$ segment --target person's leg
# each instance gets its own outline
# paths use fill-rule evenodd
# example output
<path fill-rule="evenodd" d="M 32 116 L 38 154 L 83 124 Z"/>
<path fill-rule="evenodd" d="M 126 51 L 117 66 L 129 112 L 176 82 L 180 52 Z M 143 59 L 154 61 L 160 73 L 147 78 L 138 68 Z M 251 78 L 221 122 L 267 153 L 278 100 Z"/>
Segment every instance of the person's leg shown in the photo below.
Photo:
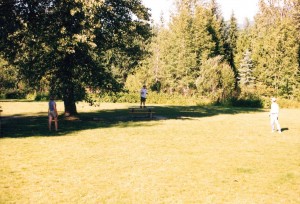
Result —
<path fill-rule="evenodd" d="M 58 122 L 57 117 L 54 118 L 55 125 L 55 129 L 57 132 L 58 128 Z"/>
<path fill-rule="evenodd" d="M 278 133 L 279 132 L 281 132 L 281 128 L 278 120 L 278 117 L 277 116 L 275 122 L 276 124 Z"/>
<path fill-rule="evenodd" d="M 145 101 L 146 99 L 142 97 L 141 100 L 141 107 L 145 108 Z"/>
<path fill-rule="evenodd" d="M 51 131 L 51 129 L 52 117 L 53 116 L 49 115 L 48 124 L 49 131 Z"/>
<path fill-rule="evenodd" d="M 271 119 L 270 123 L 271 123 L 272 132 L 274 132 L 275 128 L 274 125 L 275 121 L 274 120 L 274 116 L 271 115 Z"/>

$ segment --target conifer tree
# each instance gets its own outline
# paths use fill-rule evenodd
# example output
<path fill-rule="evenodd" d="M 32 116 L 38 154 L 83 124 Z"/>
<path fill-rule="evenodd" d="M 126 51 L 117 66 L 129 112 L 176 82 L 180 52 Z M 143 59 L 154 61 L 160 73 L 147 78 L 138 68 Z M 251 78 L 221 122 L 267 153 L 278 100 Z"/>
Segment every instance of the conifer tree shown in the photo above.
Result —
<path fill-rule="evenodd" d="M 208 9 L 201 5 L 197 5 L 193 22 L 193 43 L 196 54 L 197 60 L 197 66 L 201 65 L 202 60 L 206 60 L 211 57 L 215 57 L 215 52 L 216 42 L 213 41 L 213 37 L 209 31 L 210 29 L 210 20 L 211 20 L 209 16 L 210 12 Z"/>
<path fill-rule="evenodd" d="M 177 15 L 172 17 L 169 27 L 170 31 L 168 38 L 169 43 L 168 50 L 169 51 L 166 55 L 165 62 L 168 75 L 166 76 L 167 84 L 169 90 L 178 92 L 184 94 L 188 92 L 194 81 L 192 77 L 193 70 L 196 66 L 196 53 L 194 52 L 193 43 L 192 27 L 193 17 L 192 13 L 195 5 L 193 0 L 181 0 L 177 2 Z"/>
<path fill-rule="evenodd" d="M 239 65 L 238 72 L 238 78 L 240 87 L 243 93 L 244 92 L 253 91 L 255 87 L 255 78 L 253 74 L 253 67 L 254 69 L 253 63 L 251 57 L 251 53 L 248 49 L 244 54 L 244 58 L 241 61 Z"/>
<path fill-rule="evenodd" d="M 251 24 L 250 26 L 249 19 L 246 19 L 246 21 L 245 26 L 238 31 L 238 37 L 236 42 L 236 46 L 234 58 L 234 63 L 238 68 L 240 63 L 244 58 L 244 54 L 248 51 L 250 51 L 251 53 L 252 47 L 252 34 L 251 34 L 253 29 Z"/>
<path fill-rule="evenodd" d="M 209 16 L 209 24 L 210 26 L 208 30 L 212 38 L 215 43 L 214 56 L 223 55 L 221 56 L 225 55 L 225 51 L 226 31 L 226 26 L 220 10 L 219 6 L 216 1 L 217 0 L 211 0 L 208 7 L 209 13 L 208 18 Z"/>
<path fill-rule="evenodd" d="M 256 21 L 254 30 L 255 36 L 253 43 L 253 58 L 255 66 L 255 76 L 260 86 L 260 90 L 265 92 L 268 95 L 276 95 L 290 98 L 295 96 L 295 94 L 299 86 L 298 77 L 299 79 L 299 43 L 296 37 L 298 35 L 296 29 L 292 20 L 292 16 L 288 5 L 283 1 L 278 0 L 270 2 L 268 4 L 263 1 L 260 1 L 260 12 L 256 17 Z"/>
<path fill-rule="evenodd" d="M 236 53 L 237 46 L 238 30 L 237 20 L 234 15 L 234 13 L 232 13 L 226 32 L 226 41 L 224 47 L 225 45 L 225 58 L 232 68 L 235 74 L 237 74 L 236 66 L 234 62 L 234 57 Z"/>

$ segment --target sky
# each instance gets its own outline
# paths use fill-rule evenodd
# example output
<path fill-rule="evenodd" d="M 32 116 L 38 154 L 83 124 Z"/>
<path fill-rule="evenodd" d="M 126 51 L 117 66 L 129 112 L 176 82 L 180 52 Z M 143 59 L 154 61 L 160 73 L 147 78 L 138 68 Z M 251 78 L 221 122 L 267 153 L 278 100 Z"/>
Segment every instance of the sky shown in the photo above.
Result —
<path fill-rule="evenodd" d="M 243 24 L 246 17 L 250 19 L 250 21 L 252 21 L 254 16 L 258 11 L 258 0 L 217 0 L 217 2 L 220 6 L 221 11 L 223 16 L 226 21 L 230 18 L 232 11 L 234 12 L 235 16 L 236 17 L 239 24 Z M 152 17 L 155 23 L 159 23 L 161 14 L 163 12 L 165 21 L 168 21 L 169 14 L 172 9 L 173 8 L 174 8 L 173 4 L 174 0 L 142 0 L 145 6 L 151 9 Z"/>

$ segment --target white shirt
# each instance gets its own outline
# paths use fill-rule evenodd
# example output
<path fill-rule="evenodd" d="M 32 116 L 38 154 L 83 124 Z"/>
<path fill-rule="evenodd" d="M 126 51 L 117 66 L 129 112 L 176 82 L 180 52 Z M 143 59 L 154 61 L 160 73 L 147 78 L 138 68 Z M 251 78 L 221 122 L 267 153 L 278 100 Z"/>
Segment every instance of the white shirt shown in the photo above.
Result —
<path fill-rule="evenodd" d="M 270 115 L 271 114 L 278 114 L 279 112 L 279 107 L 277 103 L 273 102 L 271 105 Z"/>
<path fill-rule="evenodd" d="M 146 98 L 147 90 L 148 89 L 142 88 L 140 94 L 141 92 L 141 97 Z"/>

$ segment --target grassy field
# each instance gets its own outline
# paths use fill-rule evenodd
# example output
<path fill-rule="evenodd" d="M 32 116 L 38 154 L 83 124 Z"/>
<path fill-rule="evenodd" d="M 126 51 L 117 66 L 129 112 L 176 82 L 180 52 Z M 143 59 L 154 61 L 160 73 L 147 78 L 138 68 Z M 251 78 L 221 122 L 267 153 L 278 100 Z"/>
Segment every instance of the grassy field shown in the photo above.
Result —
<path fill-rule="evenodd" d="M 0 102 L 0 103 L 2 107 L 0 150 L 0 203 L 149 203 L 207 203 L 266 204 L 277 203 L 300 204 L 300 109 L 282 109 L 280 116 L 280 122 L 284 131 L 280 134 L 271 132 L 267 110 L 257 109 L 189 106 L 155 106 L 155 119 L 133 118 L 128 115 L 128 107 L 134 104 L 102 104 L 98 107 L 91 107 L 83 103 L 76 104 L 81 116 L 69 120 L 59 117 L 59 132 L 49 132 L 47 125 L 47 102 Z M 59 101 L 58 108 L 62 114 L 63 104 Z"/>

